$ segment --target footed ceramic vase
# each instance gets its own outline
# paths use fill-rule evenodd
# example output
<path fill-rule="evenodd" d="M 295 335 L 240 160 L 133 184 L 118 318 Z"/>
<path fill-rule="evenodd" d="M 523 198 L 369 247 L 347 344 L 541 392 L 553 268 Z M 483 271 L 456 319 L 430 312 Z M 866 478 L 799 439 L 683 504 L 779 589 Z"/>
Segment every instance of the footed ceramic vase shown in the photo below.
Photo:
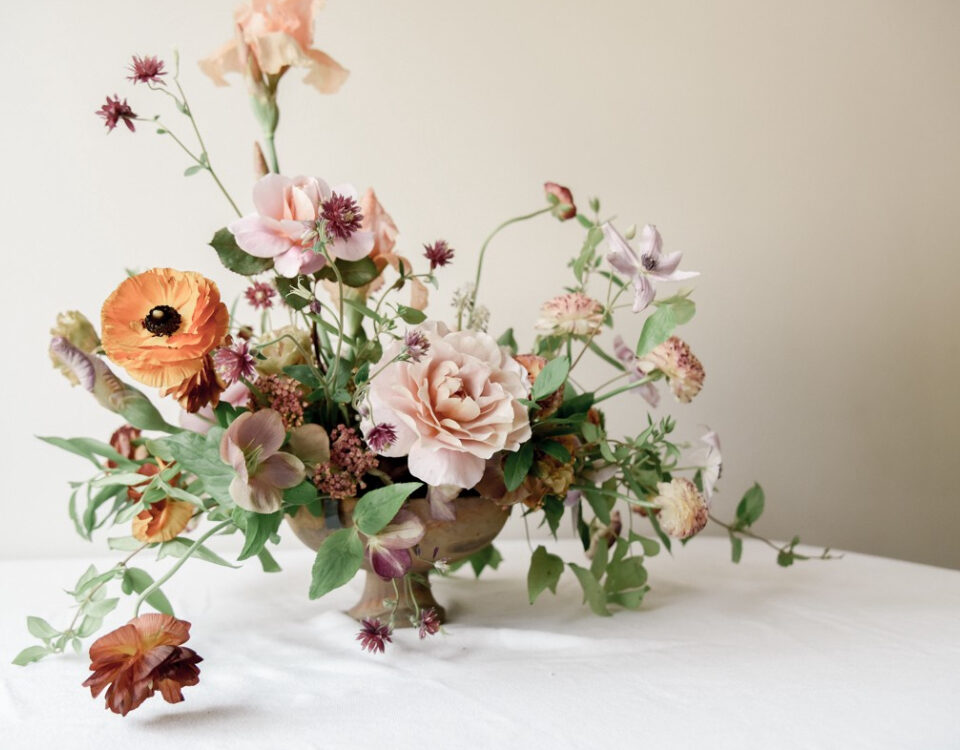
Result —
<path fill-rule="evenodd" d="M 411 627 L 410 619 L 418 609 L 433 607 L 442 621 L 446 621 L 446 610 L 435 601 L 428 577 L 433 568 L 432 561 L 442 559 L 452 563 L 472 555 L 490 544 L 503 528 L 510 513 L 511 507 L 503 507 L 484 497 L 465 495 L 453 501 L 457 517 L 450 521 L 433 519 L 427 499 L 410 499 L 403 507 L 419 516 L 427 529 L 419 545 L 423 559 L 415 557 L 411 571 L 420 574 L 422 580 L 411 582 L 416 607 L 404 585 L 399 587 L 400 596 L 395 612 L 394 627 Z M 395 611 L 391 601 L 397 598 L 393 582 L 381 578 L 371 570 L 369 559 L 365 556 L 363 567 L 366 577 L 362 597 L 347 613 L 356 619 L 372 618 L 387 619 Z M 333 529 L 328 528 L 325 519 L 314 516 L 302 507 L 296 515 L 286 519 L 296 535 L 308 548 L 316 550 Z M 347 500 L 339 502 L 339 518 L 344 527 L 353 527 L 352 512 L 357 501 Z"/>

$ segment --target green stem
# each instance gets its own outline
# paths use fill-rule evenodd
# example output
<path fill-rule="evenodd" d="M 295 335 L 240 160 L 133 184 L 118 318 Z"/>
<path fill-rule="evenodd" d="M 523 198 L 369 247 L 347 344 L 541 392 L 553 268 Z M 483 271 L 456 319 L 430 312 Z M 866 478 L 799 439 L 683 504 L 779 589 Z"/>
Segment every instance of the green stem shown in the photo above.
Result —
<path fill-rule="evenodd" d="M 232 518 L 223 522 L 213 527 L 200 537 L 186 550 L 181 558 L 160 578 L 155 581 L 142 592 L 138 598 L 134 611 L 134 617 L 138 617 L 140 608 L 145 600 L 155 591 L 168 581 L 204 542 L 209 538 L 224 528 L 233 524 Z"/>
<path fill-rule="evenodd" d="M 268 132 L 264 136 L 267 147 L 267 155 L 269 159 L 269 164 L 270 168 L 273 173 L 280 173 L 275 145 L 274 132 Z"/>
<path fill-rule="evenodd" d="M 595 399 L 594 404 L 597 404 L 622 393 L 636 388 L 654 381 L 656 377 L 648 376 L 632 383 L 614 390 Z"/>

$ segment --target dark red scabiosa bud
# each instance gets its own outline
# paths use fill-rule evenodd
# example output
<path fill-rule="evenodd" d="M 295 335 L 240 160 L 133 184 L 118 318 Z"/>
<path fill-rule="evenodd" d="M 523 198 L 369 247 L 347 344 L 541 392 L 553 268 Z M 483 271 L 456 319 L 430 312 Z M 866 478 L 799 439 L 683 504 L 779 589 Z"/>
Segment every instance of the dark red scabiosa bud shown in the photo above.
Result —
<path fill-rule="evenodd" d="M 430 262 L 430 268 L 431 272 L 438 267 L 445 266 L 452 261 L 454 254 L 454 250 L 450 248 L 447 242 L 443 240 L 439 240 L 431 244 L 424 245 L 425 250 L 424 255 Z"/>
<path fill-rule="evenodd" d="M 553 182 L 545 182 L 544 188 L 548 202 L 553 206 L 552 214 L 561 221 L 564 221 L 576 217 L 577 211 L 571 191 L 565 187 Z"/>
<path fill-rule="evenodd" d="M 112 131 L 121 120 L 131 132 L 135 132 L 134 120 L 137 116 L 125 99 L 121 102 L 118 96 L 114 94 L 114 97 L 107 96 L 105 104 L 95 113 L 104 119 L 108 132 Z"/>

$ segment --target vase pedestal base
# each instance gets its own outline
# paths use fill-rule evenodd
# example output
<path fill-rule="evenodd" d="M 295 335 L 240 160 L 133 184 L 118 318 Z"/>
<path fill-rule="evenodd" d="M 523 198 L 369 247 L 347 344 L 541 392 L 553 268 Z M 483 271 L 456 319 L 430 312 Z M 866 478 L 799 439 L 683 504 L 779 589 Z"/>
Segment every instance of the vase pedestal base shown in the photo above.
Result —
<path fill-rule="evenodd" d="M 393 616 L 393 628 L 413 627 L 418 622 L 417 611 L 430 608 L 434 609 L 442 623 L 446 621 L 446 610 L 437 603 L 433 595 L 429 582 L 410 581 L 409 587 L 413 594 L 412 600 L 407 585 L 402 581 L 398 581 L 396 589 L 392 581 L 383 579 L 371 572 L 366 572 L 365 585 L 360 601 L 346 613 L 357 620 L 369 619 L 378 619 L 385 623 Z"/>

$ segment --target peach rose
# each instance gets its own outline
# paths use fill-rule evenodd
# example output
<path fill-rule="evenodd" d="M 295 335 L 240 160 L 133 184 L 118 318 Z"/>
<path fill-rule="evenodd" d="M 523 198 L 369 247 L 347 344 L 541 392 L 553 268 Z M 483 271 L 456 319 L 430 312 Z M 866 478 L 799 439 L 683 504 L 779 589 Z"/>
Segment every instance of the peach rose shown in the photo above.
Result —
<path fill-rule="evenodd" d="M 447 485 L 470 489 L 481 480 L 487 460 L 500 451 L 515 451 L 532 436 L 527 409 L 517 400 L 528 396 L 528 382 L 523 368 L 486 333 L 471 331 L 450 331 L 443 323 L 431 322 L 420 327 L 431 346 L 419 361 L 392 361 L 402 353 L 404 345 L 400 341 L 386 347 L 381 362 L 389 362 L 371 382 L 369 394 L 370 411 L 362 426 L 366 435 L 378 424 L 387 423 L 395 428 L 397 440 L 381 451 L 382 455 L 394 457 L 406 456 L 410 473 L 432 486 Z"/>
<path fill-rule="evenodd" d="M 250 4 L 241 5 L 234 13 L 236 37 L 225 44 L 212 56 L 199 62 L 201 70 L 220 86 L 229 85 L 223 76 L 228 73 L 279 76 L 289 67 L 305 68 L 307 72 L 304 82 L 315 87 L 320 93 L 335 93 L 348 76 L 348 72 L 327 54 L 312 48 L 314 19 L 323 6 L 323 0 L 253 0 Z"/>

